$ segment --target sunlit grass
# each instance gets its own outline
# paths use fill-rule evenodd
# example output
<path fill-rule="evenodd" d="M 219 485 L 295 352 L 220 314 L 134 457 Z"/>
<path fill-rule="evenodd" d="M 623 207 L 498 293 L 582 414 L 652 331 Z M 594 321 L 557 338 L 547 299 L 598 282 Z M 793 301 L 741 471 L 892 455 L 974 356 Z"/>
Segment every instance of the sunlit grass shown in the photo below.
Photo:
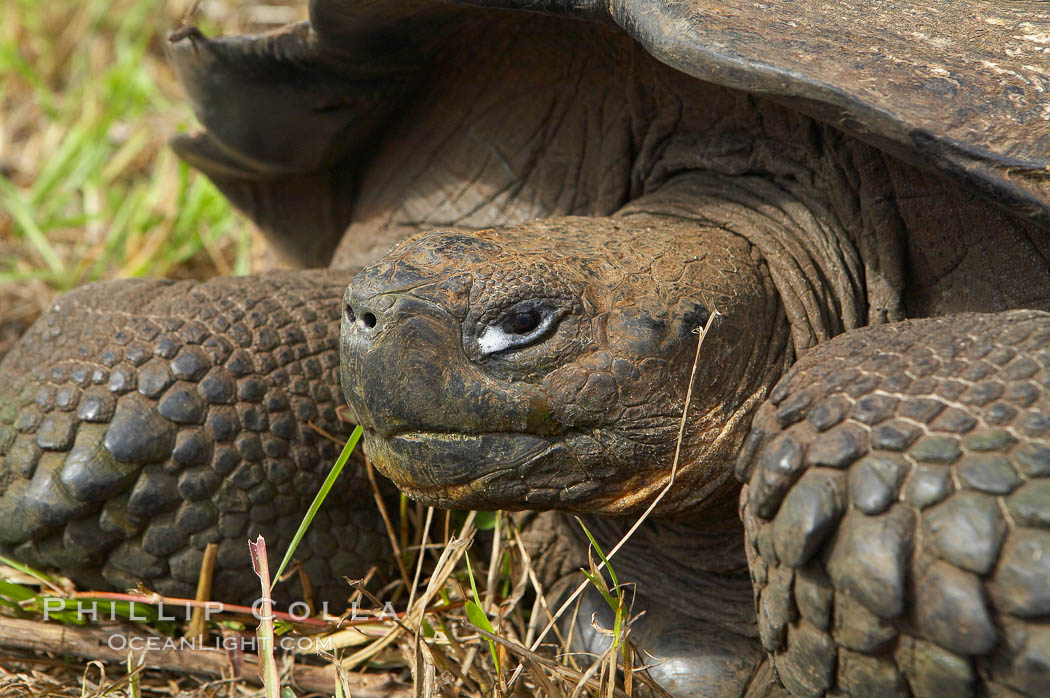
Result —
<path fill-rule="evenodd" d="M 95 0 L 42 3 L 35 0 L 5 0 L 0 11 L 0 318 L 9 323 L 12 315 L 34 315 L 54 294 L 97 279 L 136 276 L 202 277 L 248 273 L 262 252 L 252 229 L 206 179 L 180 163 L 166 145 L 170 135 L 196 126 L 163 53 L 164 37 L 188 11 L 192 0 Z M 249 23 L 236 3 L 206 3 L 194 20 L 209 31 L 237 31 Z"/>

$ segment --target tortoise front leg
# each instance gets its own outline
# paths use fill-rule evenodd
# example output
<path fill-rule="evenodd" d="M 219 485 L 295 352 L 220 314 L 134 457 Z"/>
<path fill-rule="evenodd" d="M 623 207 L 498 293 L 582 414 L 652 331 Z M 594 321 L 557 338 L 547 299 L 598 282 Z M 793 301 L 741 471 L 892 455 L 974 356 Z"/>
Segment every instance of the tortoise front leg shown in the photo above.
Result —
<path fill-rule="evenodd" d="M 953 316 L 871 327 L 848 333 L 810 351 L 782 380 L 759 412 L 738 464 L 738 473 L 747 478 L 740 500 L 762 641 L 787 689 L 798 695 L 940 696 L 1050 694 L 1050 315 L 1034 310 Z"/>
<path fill-rule="evenodd" d="M 126 588 L 140 582 L 169 595 L 192 597 L 205 545 L 219 543 L 213 599 L 226 601 L 251 600 L 257 593 L 247 553 L 247 539 L 263 533 L 279 559 L 339 450 L 324 434 L 346 439 L 348 428 L 337 419 L 339 302 L 350 272 L 312 271 L 217 279 L 202 283 L 132 279 L 94 284 L 60 297 L 0 364 L 0 550 L 29 563 L 60 570 L 83 584 Z M 323 596 L 332 599 L 345 590 L 341 575 L 362 575 L 387 548 L 367 480 L 346 469 L 297 554 Z"/>

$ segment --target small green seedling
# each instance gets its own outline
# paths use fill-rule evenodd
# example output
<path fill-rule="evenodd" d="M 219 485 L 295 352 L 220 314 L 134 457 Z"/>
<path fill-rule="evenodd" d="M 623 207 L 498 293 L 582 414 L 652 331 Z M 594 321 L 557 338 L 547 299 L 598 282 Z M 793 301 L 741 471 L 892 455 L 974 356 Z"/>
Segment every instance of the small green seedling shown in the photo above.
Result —
<path fill-rule="evenodd" d="M 577 520 L 584 531 L 592 546 L 607 569 L 612 583 L 610 589 L 599 569 L 592 564 L 591 570 L 582 570 L 583 573 L 599 592 L 614 613 L 613 642 L 614 652 L 621 640 L 621 632 L 626 608 L 622 588 L 619 583 L 614 568 L 593 536 L 584 523 L 577 516 Z M 623 649 L 625 661 L 627 659 L 628 647 L 624 645 Z"/>
<path fill-rule="evenodd" d="M 466 600 L 465 608 L 469 621 L 476 626 L 495 636 L 496 633 L 486 613 L 482 608 L 468 554 L 464 552 L 464 558 L 466 562 L 468 575 L 474 600 Z M 500 669 L 499 660 L 495 644 L 492 640 L 488 640 L 490 652 L 498 675 Z"/>

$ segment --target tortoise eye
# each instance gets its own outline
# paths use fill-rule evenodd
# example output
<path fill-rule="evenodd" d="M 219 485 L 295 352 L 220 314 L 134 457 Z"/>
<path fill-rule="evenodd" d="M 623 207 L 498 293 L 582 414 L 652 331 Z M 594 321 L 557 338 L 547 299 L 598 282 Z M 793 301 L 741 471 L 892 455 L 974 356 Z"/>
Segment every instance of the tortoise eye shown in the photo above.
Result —
<path fill-rule="evenodd" d="M 477 340 L 481 355 L 486 355 L 529 346 L 542 340 L 554 330 L 563 312 L 544 306 L 538 305 L 533 301 L 526 301 L 510 309 L 499 319 L 481 330 Z"/>
<path fill-rule="evenodd" d="M 504 331 L 511 334 L 523 335 L 532 331 L 540 325 L 542 318 L 540 313 L 535 310 L 528 310 L 514 313 L 507 318 L 503 324 Z"/>

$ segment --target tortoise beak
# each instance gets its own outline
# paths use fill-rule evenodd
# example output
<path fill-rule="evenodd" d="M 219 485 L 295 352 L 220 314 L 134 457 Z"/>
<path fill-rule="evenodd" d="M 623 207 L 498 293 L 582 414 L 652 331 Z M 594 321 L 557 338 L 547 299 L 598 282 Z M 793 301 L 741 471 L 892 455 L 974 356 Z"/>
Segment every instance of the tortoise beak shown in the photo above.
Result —
<path fill-rule="evenodd" d="M 388 267 L 380 262 L 355 277 L 345 295 L 341 334 L 341 384 L 352 415 L 365 432 L 365 448 L 379 469 L 405 490 L 432 503 L 449 501 L 446 489 L 466 487 L 520 466 L 551 449 L 547 439 L 527 433 L 539 414 L 547 414 L 545 398 L 536 387 L 516 384 L 514 390 L 486 374 L 466 357 L 461 323 L 450 308 L 422 290 L 415 273 L 409 286 L 390 276 Z"/>
<path fill-rule="evenodd" d="M 462 345 L 459 323 L 444 309 L 409 293 L 375 296 L 358 301 L 351 284 L 349 312 L 344 312 L 341 334 L 341 383 L 350 409 L 362 427 L 385 438 L 398 434 L 417 431 L 475 433 L 527 431 L 534 401 L 540 398 L 539 391 L 526 386 L 512 392 L 468 361 Z"/>

